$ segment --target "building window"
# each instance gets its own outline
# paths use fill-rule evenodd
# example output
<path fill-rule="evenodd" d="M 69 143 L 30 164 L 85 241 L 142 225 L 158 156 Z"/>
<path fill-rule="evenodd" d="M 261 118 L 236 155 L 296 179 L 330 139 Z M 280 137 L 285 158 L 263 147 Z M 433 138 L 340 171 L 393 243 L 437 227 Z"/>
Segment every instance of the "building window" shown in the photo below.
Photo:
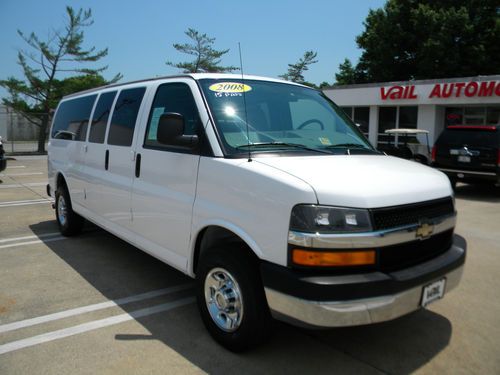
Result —
<path fill-rule="evenodd" d="M 392 129 L 397 127 L 397 107 L 379 107 L 379 123 L 378 146 L 382 145 L 387 144 L 391 137 L 385 134 L 385 130 Z"/>
<path fill-rule="evenodd" d="M 360 125 L 360 130 L 366 135 L 364 136 L 368 136 L 369 128 L 370 107 L 355 107 L 354 110 L 354 121 L 355 123 Z"/>
<path fill-rule="evenodd" d="M 457 125 L 462 125 L 463 123 L 463 108 L 461 107 L 446 107 L 445 110 L 445 124 L 446 126 Z"/>
<path fill-rule="evenodd" d="M 399 122 L 397 127 L 400 128 L 407 128 L 416 129 L 417 127 L 418 107 L 414 106 L 410 106 L 408 107 L 400 107 L 399 110 Z"/>
<path fill-rule="evenodd" d="M 500 106 L 485 107 L 473 106 L 467 107 L 445 107 L 445 126 L 460 125 L 495 125 L 500 124 Z"/>
<path fill-rule="evenodd" d="M 487 113 L 486 124 L 489 125 L 500 125 L 500 106 L 498 107 L 488 107 L 487 109 Z"/>
<path fill-rule="evenodd" d="M 394 141 L 390 135 L 385 134 L 385 131 L 389 129 L 400 128 L 410 128 L 417 129 L 418 111 L 418 106 L 402 106 L 400 107 L 379 107 L 379 122 L 378 145 L 379 147 L 386 144 L 390 141 Z M 418 142 L 415 137 L 408 137 L 407 142 L 411 143 Z"/>
<path fill-rule="evenodd" d="M 368 136 L 369 128 L 369 123 L 370 107 L 340 107 L 355 123 L 359 125 L 359 129 L 362 131 L 365 136 Z"/>
<path fill-rule="evenodd" d="M 345 113 L 347 115 L 352 119 L 353 118 L 352 113 L 353 107 L 347 107 L 343 106 L 341 107 L 340 107 Z"/>

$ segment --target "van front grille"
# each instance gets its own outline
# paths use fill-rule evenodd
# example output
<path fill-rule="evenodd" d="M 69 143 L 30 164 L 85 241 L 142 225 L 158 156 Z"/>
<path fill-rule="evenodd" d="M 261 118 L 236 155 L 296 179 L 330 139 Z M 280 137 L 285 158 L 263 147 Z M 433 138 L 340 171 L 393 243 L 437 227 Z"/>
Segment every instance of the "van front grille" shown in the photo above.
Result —
<path fill-rule="evenodd" d="M 445 252 L 451 247 L 452 243 L 453 229 L 434 235 L 428 239 L 415 241 L 379 248 L 379 270 L 385 272 L 390 272 L 406 268 L 426 261 L 436 257 Z"/>
<path fill-rule="evenodd" d="M 454 209 L 453 202 L 451 197 L 447 197 L 447 198 L 405 205 L 382 208 L 372 209 L 371 211 L 375 230 L 380 230 L 398 227 L 406 225 L 417 224 L 422 220 L 438 218 L 439 217 L 454 214 Z"/>

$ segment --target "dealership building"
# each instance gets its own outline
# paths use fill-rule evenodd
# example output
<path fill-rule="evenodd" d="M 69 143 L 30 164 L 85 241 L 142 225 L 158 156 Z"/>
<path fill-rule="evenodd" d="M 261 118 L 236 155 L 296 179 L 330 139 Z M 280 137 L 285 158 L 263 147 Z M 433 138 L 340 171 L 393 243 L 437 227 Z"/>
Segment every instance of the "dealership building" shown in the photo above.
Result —
<path fill-rule="evenodd" d="M 388 142 L 388 136 L 384 133 L 386 129 L 401 128 L 409 128 L 422 129 L 429 131 L 429 142 L 431 146 L 445 127 L 449 125 L 500 125 L 500 75 L 469 77 L 446 79 L 421 80 L 402 82 L 392 82 L 336 86 L 323 90 L 325 94 L 344 110 L 360 127 L 362 131 L 366 134 L 373 145 L 380 145 Z M 419 136 L 419 141 L 425 144 L 425 137 Z"/>

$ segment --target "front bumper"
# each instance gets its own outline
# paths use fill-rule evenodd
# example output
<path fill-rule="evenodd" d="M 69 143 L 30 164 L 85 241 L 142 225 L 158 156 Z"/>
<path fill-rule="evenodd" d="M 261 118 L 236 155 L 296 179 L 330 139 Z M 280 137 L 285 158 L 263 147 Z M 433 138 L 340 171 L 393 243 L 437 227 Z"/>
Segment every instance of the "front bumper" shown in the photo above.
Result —
<path fill-rule="evenodd" d="M 433 259 L 409 268 L 389 273 L 376 272 L 331 276 L 316 276 L 306 275 L 288 268 L 278 266 L 264 262 L 261 267 L 266 297 L 273 316 L 281 320 L 285 320 L 297 325 L 319 327 L 335 327 L 361 325 L 391 320 L 421 308 L 422 291 L 425 286 L 444 277 L 446 281 L 445 295 L 459 284 L 463 270 L 466 253 L 466 244 L 455 236 L 453 245 L 444 253 Z"/>

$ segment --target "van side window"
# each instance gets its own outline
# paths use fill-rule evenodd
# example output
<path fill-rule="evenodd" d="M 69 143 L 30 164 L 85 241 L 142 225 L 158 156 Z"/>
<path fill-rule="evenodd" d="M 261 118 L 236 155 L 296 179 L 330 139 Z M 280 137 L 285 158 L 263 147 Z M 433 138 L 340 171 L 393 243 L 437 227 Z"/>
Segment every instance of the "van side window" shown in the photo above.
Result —
<path fill-rule="evenodd" d="M 160 117 L 162 114 L 170 112 L 178 113 L 184 116 L 185 124 L 185 129 L 184 134 L 189 135 L 197 134 L 199 129 L 200 119 L 197 107 L 192 94 L 191 90 L 187 84 L 183 83 L 169 83 L 160 86 L 156 93 L 151 110 L 145 139 L 144 146 L 149 146 L 154 148 L 163 147 L 168 147 L 157 142 L 157 130 Z"/>
<path fill-rule="evenodd" d="M 116 91 L 104 93 L 100 96 L 95 109 L 92 120 L 90 130 L 89 138 L 89 142 L 96 143 L 104 143 L 106 128 L 111 109 L 114 99 L 116 95 Z"/>
<path fill-rule="evenodd" d="M 62 102 L 58 108 L 52 129 L 51 136 L 52 138 L 69 140 L 85 141 L 90 116 L 97 94 L 73 99 Z"/>
<path fill-rule="evenodd" d="M 145 91 L 145 87 L 140 87 L 121 91 L 114 108 L 107 143 L 111 145 L 127 146 L 131 146 L 133 138 L 134 130 L 139 110 Z"/>

